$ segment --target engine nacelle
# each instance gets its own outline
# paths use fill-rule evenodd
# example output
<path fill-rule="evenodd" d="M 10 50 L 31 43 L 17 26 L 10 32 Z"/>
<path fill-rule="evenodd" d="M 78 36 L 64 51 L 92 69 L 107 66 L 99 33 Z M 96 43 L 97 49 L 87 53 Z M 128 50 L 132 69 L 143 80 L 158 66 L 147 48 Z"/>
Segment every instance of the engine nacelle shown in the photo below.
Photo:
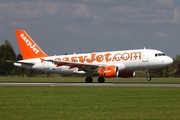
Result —
<path fill-rule="evenodd" d="M 136 76 L 135 75 L 135 71 L 121 71 L 123 72 L 119 72 L 118 77 L 127 78 Z"/>
<path fill-rule="evenodd" d="M 117 77 L 119 73 L 118 68 L 117 66 L 102 66 L 98 68 L 98 73 L 100 76 L 101 77 L 107 77 L 108 78 Z"/>

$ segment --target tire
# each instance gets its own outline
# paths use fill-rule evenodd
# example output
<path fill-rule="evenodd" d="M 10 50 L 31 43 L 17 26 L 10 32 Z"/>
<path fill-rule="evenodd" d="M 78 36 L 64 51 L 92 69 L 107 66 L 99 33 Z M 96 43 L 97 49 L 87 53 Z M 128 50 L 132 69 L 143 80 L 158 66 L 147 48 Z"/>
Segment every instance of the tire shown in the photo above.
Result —
<path fill-rule="evenodd" d="M 92 77 L 86 77 L 85 81 L 87 82 L 85 83 L 92 83 L 93 80 Z"/>
<path fill-rule="evenodd" d="M 147 81 L 151 81 L 151 77 L 147 77 L 147 79 L 146 77 Z"/>
<path fill-rule="evenodd" d="M 104 77 L 99 77 L 98 80 L 99 83 L 104 83 L 105 79 Z"/>

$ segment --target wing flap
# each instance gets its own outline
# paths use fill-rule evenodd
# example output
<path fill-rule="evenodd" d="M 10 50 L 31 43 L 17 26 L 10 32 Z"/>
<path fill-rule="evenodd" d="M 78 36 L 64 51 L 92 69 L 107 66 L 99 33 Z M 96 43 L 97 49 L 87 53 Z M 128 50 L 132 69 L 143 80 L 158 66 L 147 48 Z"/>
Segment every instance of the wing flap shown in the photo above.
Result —
<path fill-rule="evenodd" d="M 65 61 L 51 60 L 43 60 L 46 61 L 51 62 L 58 65 L 59 66 L 64 66 L 62 65 L 71 66 L 100 66 L 98 64 L 86 63 L 81 63 L 75 62 Z"/>
<path fill-rule="evenodd" d="M 46 61 L 51 62 L 55 64 L 56 64 L 57 67 L 61 66 L 65 66 L 63 65 L 68 66 L 69 66 L 69 69 L 78 68 L 79 71 L 83 71 L 82 70 L 87 72 L 88 71 L 97 71 L 97 69 L 100 65 L 99 64 L 85 63 L 81 63 L 75 62 L 65 61 L 51 60 L 43 60 Z"/>

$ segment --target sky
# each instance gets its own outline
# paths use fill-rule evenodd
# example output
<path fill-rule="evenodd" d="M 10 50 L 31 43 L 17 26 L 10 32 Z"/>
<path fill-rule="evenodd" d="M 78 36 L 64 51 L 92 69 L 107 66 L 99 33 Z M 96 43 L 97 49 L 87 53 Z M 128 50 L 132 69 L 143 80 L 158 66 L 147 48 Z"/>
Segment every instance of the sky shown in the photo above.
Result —
<path fill-rule="evenodd" d="M 165 54 L 174 58 L 180 53 L 180 0 L 0 0 L 0 44 L 3 44 L 6 39 L 12 44 L 16 54 L 19 54 L 20 52 L 14 32 L 17 29 L 24 29 L 42 49 L 46 53 L 52 55 L 58 55 L 68 53 L 68 54 L 77 53 L 120 50 L 139 49 L 143 48 L 156 49 L 164 52 Z"/>

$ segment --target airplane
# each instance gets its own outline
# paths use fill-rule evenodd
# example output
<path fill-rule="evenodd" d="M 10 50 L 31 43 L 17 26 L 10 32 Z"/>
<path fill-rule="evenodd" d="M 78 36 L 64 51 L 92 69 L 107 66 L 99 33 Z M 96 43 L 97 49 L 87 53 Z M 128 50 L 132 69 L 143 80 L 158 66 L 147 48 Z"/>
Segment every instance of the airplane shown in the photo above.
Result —
<path fill-rule="evenodd" d="M 149 70 L 151 69 L 155 69 L 165 67 L 169 65 L 174 61 L 171 57 L 167 56 L 162 52 L 158 50 L 144 48 L 144 49 L 125 50 L 121 51 L 115 51 L 97 52 L 77 54 L 76 53 L 68 55 L 58 55 L 50 56 L 41 50 L 41 49 L 34 41 L 25 31 L 26 30 L 15 30 L 15 32 L 20 49 L 23 59 L 16 62 L 12 61 L 6 61 L 14 63 L 14 66 L 41 71 L 48 73 L 67 74 L 84 74 L 86 75 L 85 82 L 87 83 L 91 83 L 93 82 L 92 75 L 96 74 L 96 75 L 100 76 L 98 77 L 98 81 L 99 83 L 103 83 L 105 82 L 105 78 L 111 78 L 118 77 L 125 78 L 134 77 L 135 75 L 135 71 L 140 70 L 145 70 L 146 72 L 146 78 L 149 82 L 151 79 L 151 75 L 150 77 Z"/>

